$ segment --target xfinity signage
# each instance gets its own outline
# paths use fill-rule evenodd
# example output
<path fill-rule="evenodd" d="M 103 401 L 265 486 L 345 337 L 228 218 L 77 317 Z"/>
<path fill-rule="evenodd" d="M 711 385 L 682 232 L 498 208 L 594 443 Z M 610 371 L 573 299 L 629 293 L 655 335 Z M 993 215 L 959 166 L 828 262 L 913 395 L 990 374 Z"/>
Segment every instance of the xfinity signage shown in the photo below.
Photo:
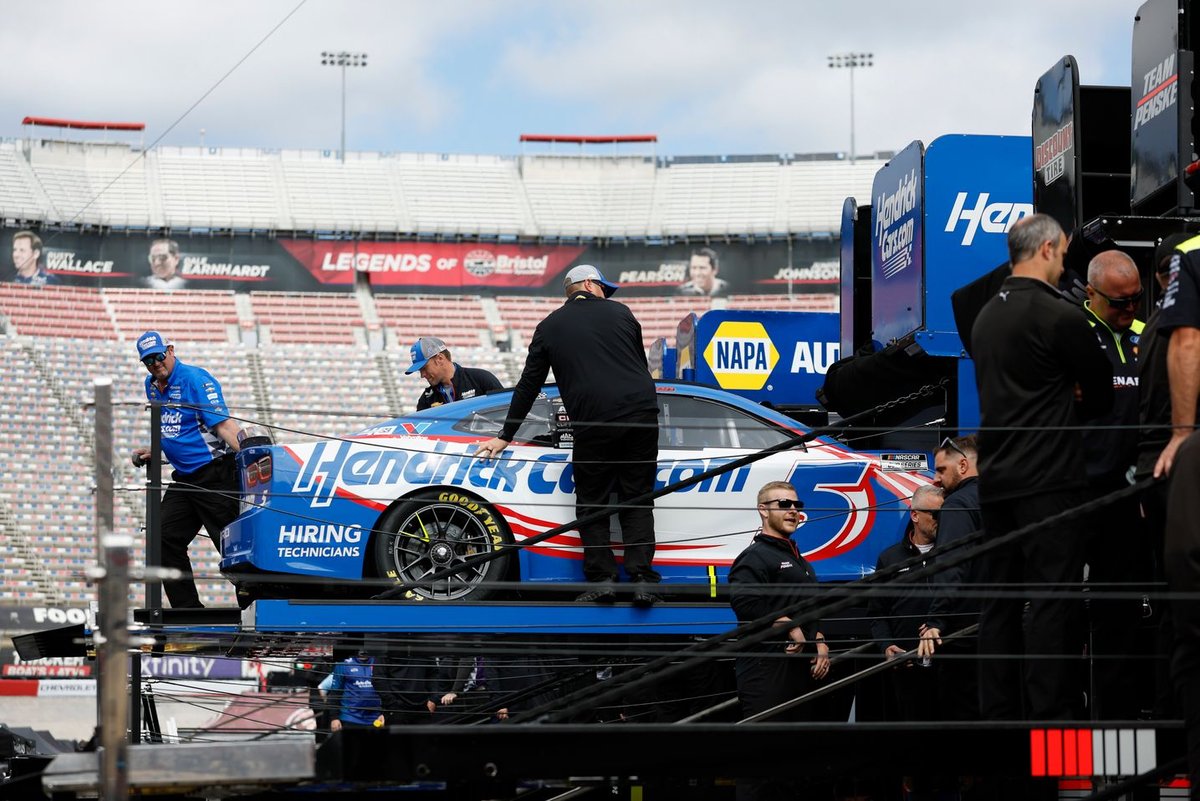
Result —
<path fill-rule="evenodd" d="M 823 385 L 826 372 L 839 356 L 839 314 L 752 311 L 746 310 L 714 310 L 700 317 L 695 329 L 696 381 L 729 390 L 752 400 L 792 405 L 816 405 L 815 392 Z"/>
<path fill-rule="evenodd" d="M 876 174 L 872 188 L 872 339 L 883 344 L 904 337 L 921 327 L 924 289 L 923 201 L 924 150 L 921 142 L 915 141 L 898 154 Z"/>
<path fill-rule="evenodd" d="M 925 286 L 926 290 L 925 329 L 933 333 L 932 344 L 922 343 L 932 355 L 959 356 L 961 348 L 949 300 L 952 292 L 1008 260 L 1007 233 L 1017 221 L 1033 213 L 1033 140 L 1029 137 L 946 135 L 931 143 L 925 155 Z"/>

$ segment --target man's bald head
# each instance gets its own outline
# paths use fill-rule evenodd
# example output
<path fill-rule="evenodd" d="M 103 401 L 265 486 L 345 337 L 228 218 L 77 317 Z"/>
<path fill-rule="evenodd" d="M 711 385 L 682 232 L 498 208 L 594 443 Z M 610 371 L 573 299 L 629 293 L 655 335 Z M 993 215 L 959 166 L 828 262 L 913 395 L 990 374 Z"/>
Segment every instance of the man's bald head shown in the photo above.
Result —
<path fill-rule="evenodd" d="M 1134 321 L 1142 293 L 1141 281 L 1137 266 L 1127 254 L 1118 250 L 1109 250 L 1099 254 L 1092 259 L 1087 270 L 1089 305 L 1092 311 L 1112 329 L 1118 331 L 1128 330 Z"/>

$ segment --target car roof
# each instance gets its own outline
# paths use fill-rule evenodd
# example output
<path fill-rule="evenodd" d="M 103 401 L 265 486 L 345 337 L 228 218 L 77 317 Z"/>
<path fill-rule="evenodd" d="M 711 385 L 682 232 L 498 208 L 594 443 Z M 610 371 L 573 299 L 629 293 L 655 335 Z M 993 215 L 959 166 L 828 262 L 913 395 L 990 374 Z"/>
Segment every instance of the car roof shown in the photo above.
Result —
<path fill-rule="evenodd" d="M 382 426 L 395 426 L 398 434 L 411 427 L 410 433 L 428 436 L 459 434 L 453 427 L 474 412 L 509 404 L 515 388 L 490 391 L 486 395 L 460 400 L 448 405 L 439 405 L 388 420 L 381 420 L 363 429 L 360 434 Z M 809 429 L 797 421 L 775 410 L 721 389 L 689 382 L 655 381 L 656 391 L 659 395 L 674 395 L 700 398 L 731 406 L 797 432 L 805 432 Z M 542 392 L 552 398 L 558 397 L 557 384 L 547 384 L 542 387 Z"/>

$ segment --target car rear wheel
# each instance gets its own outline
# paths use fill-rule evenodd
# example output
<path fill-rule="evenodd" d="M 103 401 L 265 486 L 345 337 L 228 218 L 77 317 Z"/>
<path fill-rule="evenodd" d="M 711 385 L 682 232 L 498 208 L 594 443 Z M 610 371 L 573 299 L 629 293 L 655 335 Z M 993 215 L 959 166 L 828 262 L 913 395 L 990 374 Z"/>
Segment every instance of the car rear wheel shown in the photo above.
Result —
<path fill-rule="evenodd" d="M 414 596 L 436 600 L 480 600 L 494 594 L 498 589 L 494 584 L 506 576 L 511 558 L 512 536 L 502 518 L 489 506 L 471 495 L 458 491 L 440 491 L 420 494 L 392 508 L 381 519 L 374 546 L 375 565 L 380 576 L 392 579 L 398 584 L 411 585 Z M 491 559 L 477 564 L 464 564 L 468 559 L 484 554 L 498 554 Z M 429 580 L 431 576 L 443 574 L 448 570 L 455 571 L 437 579 Z"/>

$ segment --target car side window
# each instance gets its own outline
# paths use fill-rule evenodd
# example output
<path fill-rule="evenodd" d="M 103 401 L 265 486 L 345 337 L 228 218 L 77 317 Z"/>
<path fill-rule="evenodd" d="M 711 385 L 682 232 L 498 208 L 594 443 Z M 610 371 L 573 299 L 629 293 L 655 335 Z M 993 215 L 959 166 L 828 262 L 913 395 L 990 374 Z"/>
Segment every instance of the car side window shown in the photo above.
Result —
<path fill-rule="evenodd" d="M 529 413 L 516 433 L 514 441 L 547 445 L 551 444 L 551 429 L 552 413 L 550 400 L 542 395 L 534 403 Z M 477 435 L 493 437 L 498 435 L 503 426 L 508 409 L 507 405 L 490 407 L 472 412 L 470 416 L 456 423 L 453 427 L 456 431 Z"/>
<path fill-rule="evenodd" d="M 659 449 L 720 448 L 763 449 L 792 437 L 791 432 L 740 410 L 712 401 L 693 397 L 659 394 L 660 416 Z"/>

